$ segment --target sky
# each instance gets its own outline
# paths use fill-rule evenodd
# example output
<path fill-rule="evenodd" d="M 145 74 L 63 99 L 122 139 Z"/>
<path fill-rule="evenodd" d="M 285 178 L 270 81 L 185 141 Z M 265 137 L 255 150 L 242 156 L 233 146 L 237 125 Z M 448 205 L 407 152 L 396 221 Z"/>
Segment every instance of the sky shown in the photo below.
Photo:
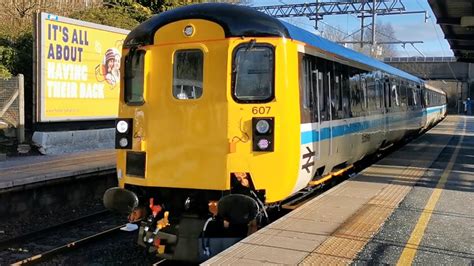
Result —
<path fill-rule="evenodd" d="M 436 19 L 427 1 L 428 0 L 400 0 L 405 6 L 407 11 L 428 11 L 429 18 L 425 22 L 425 18 L 424 14 L 413 14 L 401 15 L 377 16 L 377 22 L 390 23 L 395 31 L 396 39 L 404 41 L 424 41 L 424 43 L 415 45 L 419 52 L 408 44 L 404 48 L 400 45 L 395 46 L 398 52 L 398 56 L 406 57 L 407 56 L 454 56 L 447 41 L 444 38 L 444 34 L 441 29 L 436 23 Z M 349 34 L 360 29 L 360 20 L 354 15 L 335 15 L 324 17 L 321 23 L 324 26 L 329 25 Z M 313 1 L 309 0 L 252 0 L 249 5 L 254 6 L 275 5 L 286 4 L 309 3 Z M 314 28 L 314 22 L 306 18 L 286 18 L 285 20 L 299 27 L 303 28 L 317 34 Z M 322 2 L 327 0 L 319 0 Z"/>

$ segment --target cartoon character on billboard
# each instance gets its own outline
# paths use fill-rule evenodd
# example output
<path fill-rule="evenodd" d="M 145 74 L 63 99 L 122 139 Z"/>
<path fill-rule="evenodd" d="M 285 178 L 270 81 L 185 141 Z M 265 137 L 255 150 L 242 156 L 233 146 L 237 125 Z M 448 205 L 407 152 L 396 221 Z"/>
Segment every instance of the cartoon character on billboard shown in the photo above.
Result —
<path fill-rule="evenodd" d="M 105 81 L 109 84 L 114 88 L 116 84 L 120 81 L 120 62 L 121 56 L 119 52 L 116 48 L 110 48 L 106 50 L 106 51 L 101 65 L 97 66 L 96 71 L 96 77 L 98 81 Z M 100 78 L 98 77 L 103 76 Z"/>

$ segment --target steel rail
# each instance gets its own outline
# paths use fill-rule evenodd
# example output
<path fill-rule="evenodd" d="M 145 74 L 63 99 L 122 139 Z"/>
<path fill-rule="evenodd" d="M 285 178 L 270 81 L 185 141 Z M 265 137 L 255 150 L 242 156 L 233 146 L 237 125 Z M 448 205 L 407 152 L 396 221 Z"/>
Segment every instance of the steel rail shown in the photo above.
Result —
<path fill-rule="evenodd" d="M 120 227 L 121 228 L 127 225 L 123 224 L 118 226 L 117 226 L 101 232 L 96 234 L 85 237 L 79 240 L 73 241 L 58 247 L 49 250 L 11 264 L 15 266 L 22 265 L 28 265 L 39 262 L 42 260 L 49 258 L 60 253 L 68 251 L 76 248 L 90 241 L 99 239 L 109 234 L 114 233 L 120 231 Z"/>
<path fill-rule="evenodd" d="M 36 237 L 37 236 L 62 227 L 67 226 L 73 225 L 94 218 L 99 217 L 105 214 L 110 214 L 110 210 L 103 210 L 91 214 L 74 219 L 69 220 L 65 222 L 57 224 L 47 227 L 31 232 L 25 234 L 20 236 L 16 236 L 5 240 L 0 241 L 0 250 L 6 249 L 10 246 L 21 242 L 27 239 Z"/>

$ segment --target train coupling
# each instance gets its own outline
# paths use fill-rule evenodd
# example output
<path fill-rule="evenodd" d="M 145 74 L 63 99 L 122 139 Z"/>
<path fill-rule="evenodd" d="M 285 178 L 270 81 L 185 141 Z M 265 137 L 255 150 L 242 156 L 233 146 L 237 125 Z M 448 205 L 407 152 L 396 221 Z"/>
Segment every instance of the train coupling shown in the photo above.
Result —
<path fill-rule="evenodd" d="M 233 194 L 222 197 L 217 203 L 213 201 L 209 202 L 209 212 L 214 214 L 207 218 L 192 212 L 185 213 L 180 216 L 179 220 L 173 219 L 177 224 L 172 224 L 168 221 L 169 211 L 159 212 L 158 216 L 152 212 L 147 219 L 142 220 L 139 232 L 138 240 L 138 244 L 146 248 L 148 252 L 155 253 L 158 257 L 171 260 L 194 262 L 201 262 L 213 256 L 242 239 L 242 238 L 255 231 L 257 227 L 257 215 L 259 211 L 258 203 L 252 198 L 248 196 L 240 194 Z M 150 201 L 150 208 L 154 204 Z"/>
<path fill-rule="evenodd" d="M 104 194 L 103 199 L 103 203 L 106 208 L 110 210 L 119 212 L 120 213 L 129 214 L 133 212 L 137 207 L 139 203 L 139 199 L 135 193 L 126 189 L 118 187 L 108 188 Z"/>

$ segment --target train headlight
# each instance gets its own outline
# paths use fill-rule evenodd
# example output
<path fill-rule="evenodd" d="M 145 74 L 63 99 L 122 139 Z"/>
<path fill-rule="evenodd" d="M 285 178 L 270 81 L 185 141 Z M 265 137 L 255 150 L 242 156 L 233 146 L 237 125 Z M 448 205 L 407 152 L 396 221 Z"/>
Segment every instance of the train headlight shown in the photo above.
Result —
<path fill-rule="evenodd" d="M 128 146 L 128 142 L 127 138 L 121 138 L 119 141 L 119 143 L 120 147 L 124 148 Z"/>
<path fill-rule="evenodd" d="M 268 133 L 270 129 L 270 125 L 268 121 L 266 120 L 259 120 L 256 124 L 256 131 L 260 134 L 264 134 Z"/>
<path fill-rule="evenodd" d="M 132 148 L 133 132 L 133 119 L 131 118 L 121 118 L 116 120 L 115 127 L 115 148 L 118 149 L 130 149 Z"/>
<path fill-rule="evenodd" d="M 192 25 L 188 25 L 184 28 L 183 32 L 186 37 L 191 37 L 194 33 L 194 27 Z"/>
<path fill-rule="evenodd" d="M 119 133 L 126 133 L 128 129 L 128 127 L 129 127 L 127 122 L 123 120 L 121 120 L 117 122 L 116 128 Z"/>

